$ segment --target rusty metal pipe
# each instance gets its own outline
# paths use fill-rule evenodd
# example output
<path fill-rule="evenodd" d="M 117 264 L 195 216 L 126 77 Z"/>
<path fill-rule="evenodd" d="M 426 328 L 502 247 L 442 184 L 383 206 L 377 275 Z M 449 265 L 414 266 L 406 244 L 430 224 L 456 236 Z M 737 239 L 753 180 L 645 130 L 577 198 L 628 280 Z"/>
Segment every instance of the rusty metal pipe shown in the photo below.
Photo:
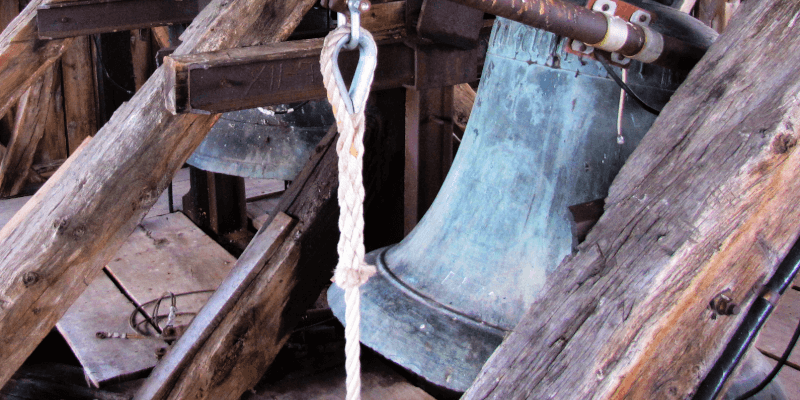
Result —
<path fill-rule="evenodd" d="M 578 40 L 598 49 L 619 53 L 629 58 L 673 69 L 688 70 L 699 61 L 705 50 L 671 37 L 666 36 L 648 27 L 634 24 L 617 17 L 608 16 L 601 12 L 592 10 L 561 0 L 449 0 L 454 2 L 563 36 Z"/>

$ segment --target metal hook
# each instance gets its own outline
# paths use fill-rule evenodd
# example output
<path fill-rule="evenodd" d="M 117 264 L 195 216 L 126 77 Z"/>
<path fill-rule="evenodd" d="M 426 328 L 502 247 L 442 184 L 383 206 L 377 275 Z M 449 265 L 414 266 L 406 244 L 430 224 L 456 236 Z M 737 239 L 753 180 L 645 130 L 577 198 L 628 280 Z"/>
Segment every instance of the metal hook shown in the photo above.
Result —
<path fill-rule="evenodd" d="M 359 45 L 360 35 L 360 13 L 368 11 L 371 7 L 371 3 L 366 0 L 347 0 L 347 5 L 350 17 L 350 39 L 345 46 L 346 49 L 351 50 L 355 49 Z M 338 26 L 344 26 L 347 22 L 347 15 L 342 13 L 337 13 L 337 22 Z"/>
<path fill-rule="evenodd" d="M 342 48 L 346 48 L 351 37 L 344 36 L 337 42 L 332 54 L 332 59 L 335 60 L 333 67 L 334 78 L 342 96 L 347 110 L 351 115 L 361 111 L 361 105 L 370 92 L 371 79 L 377 63 L 377 45 L 371 37 L 365 30 L 360 36 L 356 45 L 359 49 L 359 59 L 353 79 L 349 91 L 347 88 L 338 66 L 338 57 Z M 355 109 L 354 104 L 359 104 L 359 109 Z"/>

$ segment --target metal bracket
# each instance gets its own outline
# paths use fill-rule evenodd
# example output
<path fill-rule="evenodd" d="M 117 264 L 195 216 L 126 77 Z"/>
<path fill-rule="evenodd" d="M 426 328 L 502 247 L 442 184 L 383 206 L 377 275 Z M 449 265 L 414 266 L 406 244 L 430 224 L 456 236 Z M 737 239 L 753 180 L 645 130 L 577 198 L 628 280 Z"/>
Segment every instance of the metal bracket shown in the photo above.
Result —
<path fill-rule="evenodd" d="M 616 19 L 620 21 L 628 21 L 634 24 L 642 26 L 649 26 L 656 16 L 649 11 L 640 8 L 628 3 L 618 0 L 590 0 L 587 4 L 587 8 L 606 14 L 609 18 L 609 24 Z M 567 52 L 580 56 L 587 56 L 594 59 L 594 47 L 577 40 L 572 40 L 567 48 Z M 616 52 L 611 52 L 609 59 L 611 64 L 623 68 L 627 67 L 630 63 L 630 59 Z M 619 39 L 624 41 L 624 38 Z"/>

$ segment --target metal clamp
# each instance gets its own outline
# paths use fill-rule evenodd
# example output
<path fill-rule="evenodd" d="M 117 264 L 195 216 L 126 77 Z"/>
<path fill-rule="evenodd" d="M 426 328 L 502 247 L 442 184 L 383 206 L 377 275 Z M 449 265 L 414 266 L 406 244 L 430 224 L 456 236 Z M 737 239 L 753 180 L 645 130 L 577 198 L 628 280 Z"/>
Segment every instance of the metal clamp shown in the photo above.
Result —
<path fill-rule="evenodd" d="M 377 64 L 377 46 L 370 34 L 364 34 L 360 34 L 355 47 L 359 48 L 359 59 L 353 79 L 349 91 L 347 88 L 338 66 L 338 62 L 334 63 L 333 70 L 335 80 L 342 96 L 347 110 L 350 114 L 354 114 L 363 110 L 359 109 L 355 109 L 354 104 L 362 104 L 365 98 L 369 95 L 371 83 L 371 79 Z M 332 54 L 333 60 L 337 60 L 340 52 L 342 48 L 348 48 L 349 42 L 352 41 L 352 36 L 343 36 L 336 45 Z M 364 33 L 368 32 L 360 28 Z M 347 92 L 348 96 L 344 95 Z"/>

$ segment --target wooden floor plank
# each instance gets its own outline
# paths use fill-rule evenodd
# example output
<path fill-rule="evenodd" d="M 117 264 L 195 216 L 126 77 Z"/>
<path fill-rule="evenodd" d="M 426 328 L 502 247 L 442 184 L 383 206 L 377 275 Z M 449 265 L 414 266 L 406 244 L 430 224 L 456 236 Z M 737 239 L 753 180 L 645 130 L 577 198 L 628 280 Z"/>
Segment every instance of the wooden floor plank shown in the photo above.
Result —
<path fill-rule="evenodd" d="M 776 377 L 781 380 L 785 394 L 787 399 L 800 399 L 800 370 L 793 368 L 790 366 L 784 366 Z M 770 365 L 774 366 L 777 362 L 770 358 L 769 361 Z"/>
<path fill-rule="evenodd" d="M 251 201 L 246 204 L 246 211 L 249 219 L 250 218 L 255 229 L 260 229 L 278 204 L 280 200 L 282 192 L 278 192 L 255 201 Z"/>
<path fill-rule="evenodd" d="M 140 305 L 158 298 L 167 291 L 176 294 L 205 290 L 215 290 L 231 269 L 236 259 L 200 230 L 183 213 L 173 213 L 143 221 L 108 265 L 108 269 L 130 296 Z M 196 313 L 207 300 L 211 293 L 177 297 L 178 312 Z M 163 306 L 158 314 L 165 314 L 168 310 L 169 302 L 163 302 Z M 187 324 L 190 317 L 181 319 L 180 324 Z"/>
<path fill-rule="evenodd" d="M 16 213 L 32 196 L 26 196 L 22 197 L 4 199 L 0 200 L 0 227 L 4 226 Z"/>
<path fill-rule="evenodd" d="M 762 329 L 756 341 L 756 347 L 765 354 L 774 359 L 779 359 L 784 351 L 791 337 L 797 326 L 800 319 L 800 291 L 792 289 L 786 291 L 779 301 L 778 305 L 771 315 Z M 788 363 L 795 368 L 800 368 L 800 352 L 795 349 L 790 356 Z"/>
<path fill-rule="evenodd" d="M 249 200 L 256 200 L 284 190 L 285 188 L 285 182 L 281 180 L 267 179 L 261 179 L 245 178 L 245 184 L 246 198 Z"/>
<path fill-rule="evenodd" d="M 95 336 L 98 331 L 126 333 L 132 332 L 128 325 L 129 317 L 135 308 L 123 295 L 109 278 L 104 273 L 95 279 L 56 325 L 59 330 L 83 366 L 88 379 L 97 387 L 114 382 L 119 379 L 132 378 L 146 374 L 156 363 L 155 349 L 166 346 L 164 342 L 156 338 L 136 339 L 99 339 Z"/>

